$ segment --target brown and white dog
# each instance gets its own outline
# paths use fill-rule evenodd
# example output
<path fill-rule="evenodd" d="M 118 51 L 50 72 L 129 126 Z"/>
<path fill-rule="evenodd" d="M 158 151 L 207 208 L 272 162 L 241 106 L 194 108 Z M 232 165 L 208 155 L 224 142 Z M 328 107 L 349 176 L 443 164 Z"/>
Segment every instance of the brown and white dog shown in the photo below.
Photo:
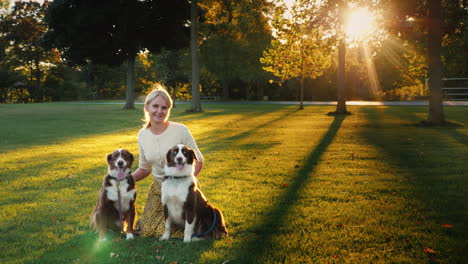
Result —
<path fill-rule="evenodd" d="M 171 225 L 174 224 L 184 228 L 184 242 L 188 242 L 204 237 L 217 238 L 228 235 L 221 211 L 211 206 L 198 187 L 197 180 L 194 175 L 194 162 L 197 158 L 194 150 L 189 148 L 182 144 L 178 144 L 168 151 L 166 156 L 165 177 L 161 187 L 162 205 L 164 206 L 165 222 L 165 230 L 160 240 L 166 240 L 170 238 L 171 229 Z"/>
<path fill-rule="evenodd" d="M 107 155 L 108 173 L 104 178 L 97 202 L 91 218 L 91 227 L 99 233 L 99 240 L 105 240 L 108 229 L 118 232 L 122 231 L 126 233 L 126 239 L 134 239 L 133 233 L 136 220 L 135 199 L 136 201 L 136 188 L 135 181 L 131 173 L 131 169 L 134 159 L 133 155 L 128 151 L 124 149 L 117 149 L 112 153 Z"/>

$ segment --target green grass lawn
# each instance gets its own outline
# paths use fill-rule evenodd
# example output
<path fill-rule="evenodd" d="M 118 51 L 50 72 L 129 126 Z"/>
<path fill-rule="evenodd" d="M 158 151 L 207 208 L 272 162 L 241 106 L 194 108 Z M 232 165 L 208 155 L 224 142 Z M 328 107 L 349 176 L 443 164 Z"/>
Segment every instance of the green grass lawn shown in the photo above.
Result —
<path fill-rule="evenodd" d="M 416 124 L 426 118 L 427 107 L 410 106 L 349 106 L 352 115 L 343 117 L 326 116 L 335 106 L 306 106 L 304 110 L 297 110 L 297 106 L 275 105 L 205 105 L 205 113 L 185 113 L 186 105 L 179 105 L 173 111 L 171 120 L 184 123 L 190 128 L 205 158 L 205 165 L 200 177 L 203 191 L 212 204 L 224 211 L 230 237 L 215 241 L 209 240 L 185 244 L 179 236 L 163 243 L 156 238 L 138 238 L 127 242 L 120 236 L 103 243 L 98 243 L 96 234 L 90 232 L 88 223 L 106 167 L 105 155 L 117 148 L 127 148 L 137 155 L 136 134 L 142 124 L 142 110 L 126 111 L 119 105 L 28 104 L 24 105 L 0 105 L 0 263 L 277 263 L 468 263 L 468 107 L 445 107 L 447 119 L 460 125 L 444 128 L 425 128 Z M 142 212 L 151 181 L 150 177 L 139 183 L 138 212 Z"/>

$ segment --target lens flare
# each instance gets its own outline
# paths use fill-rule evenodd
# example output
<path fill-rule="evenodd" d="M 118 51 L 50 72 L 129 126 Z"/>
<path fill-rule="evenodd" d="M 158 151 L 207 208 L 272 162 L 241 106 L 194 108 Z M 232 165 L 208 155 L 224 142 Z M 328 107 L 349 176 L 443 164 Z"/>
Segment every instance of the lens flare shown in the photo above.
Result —
<path fill-rule="evenodd" d="M 375 33 L 376 29 L 375 22 L 375 18 L 373 14 L 366 8 L 357 8 L 351 10 L 347 17 L 345 28 L 346 33 L 347 37 L 350 41 L 359 41 L 364 40 L 370 37 Z"/>

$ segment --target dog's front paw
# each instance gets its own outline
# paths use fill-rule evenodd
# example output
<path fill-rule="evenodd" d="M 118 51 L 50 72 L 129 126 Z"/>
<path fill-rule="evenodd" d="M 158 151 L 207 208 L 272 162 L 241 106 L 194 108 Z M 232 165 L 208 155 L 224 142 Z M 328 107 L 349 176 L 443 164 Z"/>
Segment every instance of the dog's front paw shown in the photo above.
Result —
<path fill-rule="evenodd" d="M 133 240 L 134 239 L 134 235 L 131 233 L 127 233 L 126 236 L 126 240 Z"/>
<path fill-rule="evenodd" d="M 184 236 L 183 242 L 186 243 L 190 243 L 192 240 L 193 239 L 189 236 Z"/>

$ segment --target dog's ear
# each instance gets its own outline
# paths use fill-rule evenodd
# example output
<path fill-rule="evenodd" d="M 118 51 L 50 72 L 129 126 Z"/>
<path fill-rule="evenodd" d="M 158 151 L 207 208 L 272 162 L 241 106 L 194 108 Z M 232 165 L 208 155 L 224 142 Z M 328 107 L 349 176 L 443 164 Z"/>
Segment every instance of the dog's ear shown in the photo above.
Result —
<path fill-rule="evenodd" d="M 112 153 L 111 153 L 107 155 L 107 163 L 110 165 L 112 158 Z"/>
<path fill-rule="evenodd" d="M 194 150 L 193 149 L 189 149 L 188 151 L 189 155 L 189 159 L 188 162 L 189 164 L 193 164 L 193 161 L 196 160 L 198 161 L 198 159 Z"/>
<path fill-rule="evenodd" d="M 169 149 L 166 155 L 166 159 L 167 163 L 170 163 L 171 161 L 171 157 L 172 149 L 173 148 Z"/>
<path fill-rule="evenodd" d="M 134 158 L 133 154 L 129 151 L 125 149 L 124 148 L 123 152 L 126 156 L 127 155 L 130 160 L 130 162 L 132 162 L 133 164 Z"/>

